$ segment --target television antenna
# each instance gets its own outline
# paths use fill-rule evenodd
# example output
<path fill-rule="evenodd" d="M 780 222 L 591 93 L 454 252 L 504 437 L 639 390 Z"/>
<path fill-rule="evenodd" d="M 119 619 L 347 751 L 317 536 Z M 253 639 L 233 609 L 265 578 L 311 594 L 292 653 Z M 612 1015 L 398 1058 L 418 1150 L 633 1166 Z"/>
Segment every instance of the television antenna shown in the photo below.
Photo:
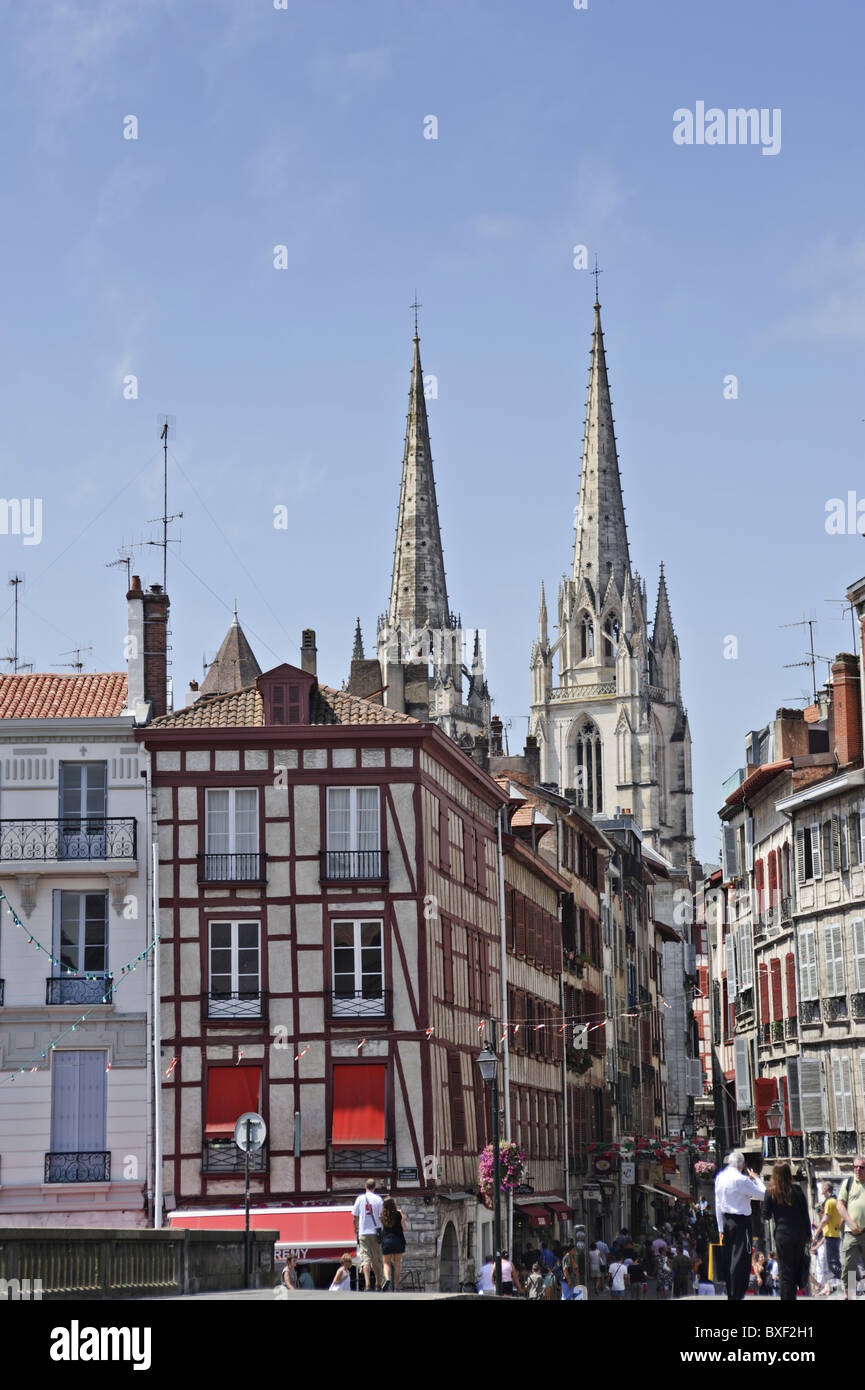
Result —
<path fill-rule="evenodd" d="M 149 541 L 145 543 L 163 548 L 163 592 L 167 594 L 167 553 L 169 541 L 168 536 L 168 527 L 171 522 L 182 518 L 184 513 L 168 514 L 167 465 L 167 457 L 168 439 L 175 436 L 176 419 L 175 415 L 158 415 L 157 420 L 160 426 L 160 436 L 163 446 L 163 515 L 149 520 L 154 523 L 162 522 L 163 535 L 161 541 Z"/>
<path fill-rule="evenodd" d="M 77 647 L 61 654 L 73 655 L 76 659 L 71 663 L 61 663 L 52 665 L 52 669 L 68 668 L 73 669 L 78 673 L 82 672 L 85 662 L 81 659 L 83 655 L 91 654 L 93 650 L 92 645 L 85 647 Z"/>
<path fill-rule="evenodd" d="M 15 574 L 8 581 L 13 590 L 13 649 L 11 654 L 0 659 L 0 661 L 11 664 L 13 675 L 23 670 L 33 671 L 33 663 L 22 663 L 19 658 L 19 600 L 18 589 L 24 582 L 23 576 Z"/>
<path fill-rule="evenodd" d="M 813 630 L 817 623 L 816 617 L 812 617 L 796 622 L 780 625 L 781 628 L 802 627 L 808 627 L 809 633 L 810 656 L 808 660 L 794 663 L 785 663 L 783 668 L 788 669 L 810 665 L 812 678 L 813 698 L 815 705 L 817 701 L 816 673 L 815 668 L 816 657 L 814 651 Z"/>
<path fill-rule="evenodd" d="M 843 599 L 828 599 L 823 602 L 842 605 L 842 611 L 839 617 L 843 620 L 844 614 L 849 611 L 851 618 L 851 622 L 853 642 L 853 651 L 855 655 L 858 644 L 856 629 L 855 612 L 853 604 Z"/>

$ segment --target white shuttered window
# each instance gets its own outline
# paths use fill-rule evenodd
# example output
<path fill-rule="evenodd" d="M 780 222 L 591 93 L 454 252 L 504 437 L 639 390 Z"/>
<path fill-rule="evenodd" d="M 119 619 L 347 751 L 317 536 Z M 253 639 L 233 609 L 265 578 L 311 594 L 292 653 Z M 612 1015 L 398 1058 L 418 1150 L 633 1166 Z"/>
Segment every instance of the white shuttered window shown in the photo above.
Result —
<path fill-rule="evenodd" d="M 809 1001 L 819 999 L 816 942 L 816 932 L 814 927 L 801 929 L 799 936 L 800 990 L 801 999 Z"/>
<path fill-rule="evenodd" d="M 842 927 L 840 923 L 827 923 L 824 927 L 824 949 L 826 958 L 827 990 L 829 997 L 835 997 L 845 994 L 846 990 Z"/>

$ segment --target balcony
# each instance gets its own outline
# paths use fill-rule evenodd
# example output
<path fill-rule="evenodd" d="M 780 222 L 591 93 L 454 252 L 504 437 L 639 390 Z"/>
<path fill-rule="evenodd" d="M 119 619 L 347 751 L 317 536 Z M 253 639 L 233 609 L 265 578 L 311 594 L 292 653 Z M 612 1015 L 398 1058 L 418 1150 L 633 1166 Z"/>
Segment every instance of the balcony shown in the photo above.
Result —
<path fill-rule="evenodd" d="M 641 1083 L 644 1084 L 653 1083 L 655 1078 L 655 1070 L 652 1065 L 644 1062 L 641 1066 Z"/>
<path fill-rule="evenodd" d="M 246 1154 L 235 1143 L 232 1137 L 231 1138 L 205 1139 L 202 1151 L 202 1173 L 218 1173 L 241 1174 L 245 1173 Z M 259 1150 L 249 1154 L 249 1164 L 250 1172 L 256 1173 L 268 1171 L 267 1146 L 266 1142 Z"/>
<path fill-rule="evenodd" d="M 327 1147 L 327 1171 L 360 1173 L 365 1172 L 387 1172 L 393 1167 L 393 1141 L 386 1141 L 383 1145 L 363 1148 L 349 1148 L 329 1143 Z"/>
<path fill-rule="evenodd" d="M 85 1183 L 110 1181 L 110 1152 L 83 1151 L 85 1152 L 45 1153 L 44 1179 L 44 1183 Z"/>
<path fill-rule="evenodd" d="M 827 998 L 823 1000 L 823 1016 L 826 1022 L 844 1021 L 848 1019 L 848 1007 L 846 995 Z"/>
<path fill-rule="evenodd" d="M 355 992 L 331 991 L 326 997 L 326 1015 L 329 1020 L 388 1018 L 392 1018 L 392 990 L 378 987 L 368 988 Z"/>
<path fill-rule="evenodd" d="M 0 822 L 0 864 L 6 865 L 85 860 L 134 860 L 136 856 L 136 818 L 77 817 L 58 819 L 21 819 Z"/>
<path fill-rule="evenodd" d="M 197 883 L 225 884 L 240 883 L 262 884 L 267 881 L 264 869 L 267 855 L 256 853 L 210 853 L 198 852 L 197 857 L 198 872 Z"/>
<path fill-rule="evenodd" d="M 807 1151 L 809 1155 L 819 1155 L 824 1154 L 828 1151 L 827 1140 L 827 1133 L 820 1131 L 811 1131 L 806 1135 L 807 1145 Z"/>
<path fill-rule="evenodd" d="M 821 1019 L 820 1004 L 819 1000 L 810 1000 L 800 1002 L 799 1009 L 799 1021 L 804 1025 L 820 1023 Z"/>
<path fill-rule="evenodd" d="M 833 1142 L 833 1151 L 839 1155 L 852 1155 L 858 1153 L 857 1133 L 853 1130 L 847 1131 L 835 1131 L 832 1136 Z"/>
<path fill-rule="evenodd" d="M 781 898 L 780 905 L 780 925 L 787 925 L 792 921 L 791 904 L 790 896 Z"/>
<path fill-rule="evenodd" d="M 798 1020 L 794 1017 L 788 1017 L 784 1022 L 784 1035 L 786 1040 L 796 1039 L 798 1035 Z"/>
<path fill-rule="evenodd" d="M 771 1025 L 771 1042 L 776 1043 L 783 1042 L 785 1037 L 784 1020 L 774 1020 Z"/>
<path fill-rule="evenodd" d="M 371 885 L 385 885 L 389 882 L 388 871 L 388 850 L 362 851 L 320 850 L 320 882 L 324 884 L 345 883 L 367 883 Z"/>
<path fill-rule="evenodd" d="M 112 1004 L 113 976 L 107 974 L 102 976 L 65 975 L 47 978 L 46 983 L 46 1005 L 90 1005 L 103 1003 Z"/>
<path fill-rule="evenodd" d="M 769 1158 L 784 1158 L 788 1157 L 788 1148 L 789 1142 L 786 1137 L 780 1137 L 771 1136 L 766 1138 L 766 1156 Z"/>
<path fill-rule="evenodd" d="M 211 991 L 202 993 L 202 1017 L 208 1020 L 263 1020 L 267 1017 L 266 1006 L 266 993 L 262 991 Z"/>
<path fill-rule="evenodd" d="M 760 1046 L 770 1046 L 772 1035 L 771 1023 L 759 1023 L 757 1030 L 758 1042 Z"/>
<path fill-rule="evenodd" d="M 742 1014 L 753 1012 L 754 1006 L 754 994 L 753 987 L 748 987 L 741 991 L 736 995 L 735 1004 L 736 1013 L 737 1017 Z"/>
<path fill-rule="evenodd" d="M 855 993 L 850 996 L 851 1004 L 851 1010 L 853 1019 L 859 1021 L 865 1020 L 865 993 Z"/>
<path fill-rule="evenodd" d="M 790 1156 L 794 1158 L 802 1158 L 804 1155 L 804 1147 L 803 1136 L 800 1134 L 790 1136 Z"/>

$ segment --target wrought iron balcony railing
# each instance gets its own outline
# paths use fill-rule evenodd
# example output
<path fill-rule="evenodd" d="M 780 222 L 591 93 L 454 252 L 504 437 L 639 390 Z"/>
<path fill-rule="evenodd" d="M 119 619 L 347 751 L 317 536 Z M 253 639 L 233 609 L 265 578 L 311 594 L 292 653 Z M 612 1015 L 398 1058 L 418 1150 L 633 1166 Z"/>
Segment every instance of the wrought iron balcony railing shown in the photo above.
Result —
<path fill-rule="evenodd" d="M 827 1133 L 820 1131 L 812 1131 L 806 1134 L 807 1150 L 809 1154 L 823 1154 L 827 1152 Z"/>
<path fill-rule="evenodd" d="M 803 1135 L 790 1135 L 790 1156 L 796 1158 L 800 1158 L 804 1156 L 804 1146 Z"/>
<path fill-rule="evenodd" d="M 261 1020 L 266 1017 L 266 993 L 262 991 L 211 991 L 202 993 L 203 1016 L 208 1019 L 238 1019 Z"/>
<path fill-rule="evenodd" d="M 326 997 L 326 1010 L 328 1019 L 387 1018 L 392 1017 L 392 990 L 379 987 L 368 987 L 360 991 L 347 992 L 338 990 L 331 991 Z"/>
<path fill-rule="evenodd" d="M 860 992 L 850 995 L 852 1017 L 858 1021 L 865 1020 L 865 992 Z"/>
<path fill-rule="evenodd" d="M 771 1039 L 773 1043 L 783 1041 L 785 1035 L 784 1024 L 784 1020 L 773 1020 L 771 1026 Z"/>
<path fill-rule="evenodd" d="M 350 1148 L 329 1143 L 327 1147 L 327 1169 L 331 1172 L 383 1172 L 392 1169 L 393 1145 L 388 1139 L 383 1145 L 375 1146 Z"/>
<path fill-rule="evenodd" d="M 788 1157 L 788 1149 L 789 1143 L 788 1138 L 781 1136 L 769 1136 L 766 1140 L 766 1147 L 767 1157 L 774 1158 Z"/>
<path fill-rule="evenodd" d="M 848 1005 L 846 995 L 823 999 L 823 1016 L 826 1022 L 832 1022 L 840 1020 L 844 1020 L 848 1018 Z"/>
<path fill-rule="evenodd" d="M 50 1152 L 45 1154 L 44 1183 L 82 1183 L 110 1181 L 110 1152 L 79 1151 L 81 1152 Z"/>
<path fill-rule="evenodd" d="M 769 1046 L 771 1042 L 772 1034 L 770 1023 L 759 1023 L 757 1030 L 758 1042 L 760 1046 Z"/>
<path fill-rule="evenodd" d="M 804 1025 L 821 1022 L 821 1017 L 820 1004 L 819 1000 L 809 1000 L 800 1002 L 799 1009 L 799 1021 Z"/>
<path fill-rule="evenodd" d="M 136 858 L 136 818 L 80 817 L 54 819 L 25 819 L 0 821 L 0 863 L 25 863 L 88 860 L 120 860 Z"/>
<path fill-rule="evenodd" d="M 218 1139 L 205 1139 L 202 1151 L 202 1171 L 208 1173 L 237 1173 L 241 1174 L 245 1172 L 246 1155 L 235 1143 L 233 1138 Z M 249 1154 L 250 1171 L 255 1173 L 267 1171 L 268 1166 L 267 1147 L 266 1143 L 257 1151 Z"/>
<path fill-rule="evenodd" d="M 321 883 L 346 882 L 386 883 L 388 879 L 388 851 L 322 850 L 320 854 L 320 879 Z"/>
<path fill-rule="evenodd" d="M 794 1017 L 788 1017 L 784 1022 L 784 1035 L 786 1039 L 795 1039 L 798 1035 L 798 1020 Z"/>
<path fill-rule="evenodd" d="M 197 856 L 199 883 L 264 883 L 266 879 L 264 868 L 267 855 L 249 852 L 235 853 L 209 853 L 199 852 Z"/>
<path fill-rule="evenodd" d="M 850 1155 L 858 1152 L 857 1135 L 856 1130 L 846 1130 L 844 1131 L 835 1131 L 832 1136 L 833 1140 L 833 1149 L 836 1154 L 843 1155 Z"/>
<path fill-rule="evenodd" d="M 790 922 L 792 918 L 791 907 L 791 898 L 789 897 L 782 897 L 780 903 L 780 921 L 782 925 Z"/>
<path fill-rule="evenodd" d="M 749 986 L 738 993 L 735 999 L 735 1007 L 737 1016 L 747 1013 L 753 1012 L 754 1004 L 754 994 L 753 987 Z"/>
<path fill-rule="evenodd" d="M 738 1112 L 739 1121 L 743 1129 L 753 1129 L 756 1125 L 756 1111 L 754 1107 L 749 1107 Z"/>
<path fill-rule="evenodd" d="M 103 976 L 64 975 L 55 977 L 49 977 L 46 981 L 46 1005 L 76 1005 L 107 1003 L 112 1003 L 113 975 L 107 974 Z"/>

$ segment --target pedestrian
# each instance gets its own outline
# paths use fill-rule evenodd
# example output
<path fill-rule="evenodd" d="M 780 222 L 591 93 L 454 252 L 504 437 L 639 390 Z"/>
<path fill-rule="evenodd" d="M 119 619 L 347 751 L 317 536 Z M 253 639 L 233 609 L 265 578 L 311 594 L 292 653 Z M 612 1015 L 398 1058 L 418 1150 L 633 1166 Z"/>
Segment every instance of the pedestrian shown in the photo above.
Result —
<path fill-rule="evenodd" d="M 659 1234 L 651 1243 L 653 1253 L 656 1259 L 659 1259 L 662 1253 L 667 1251 L 668 1245 L 663 1235 Z"/>
<path fill-rule="evenodd" d="M 827 1295 L 831 1292 L 832 1280 L 827 1258 L 825 1246 L 825 1238 L 821 1235 L 812 1248 L 812 1253 L 810 1273 L 810 1292 L 814 1297 Z"/>
<path fill-rule="evenodd" d="M 329 1291 L 338 1292 L 349 1292 L 351 1287 L 350 1280 L 350 1272 L 354 1257 L 349 1253 L 345 1253 L 341 1257 L 339 1266 L 329 1287 Z"/>
<path fill-rule="evenodd" d="M 645 1299 L 647 1291 L 647 1275 L 645 1267 L 639 1254 L 638 1253 L 628 1267 L 628 1275 L 631 1301 L 639 1301 Z"/>
<path fill-rule="evenodd" d="M 693 1280 L 691 1260 L 688 1248 L 685 1246 L 671 1259 L 675 1276 L 674 1291 L 674 1298 L 687 1297 L 693 1293 Z"/>
<path fill-rule="evenodd" d="M 828 1266 L 834 1279 L 841 1279 L 841 1257 L 840 1253 L 842 1229 L 842 1223 L 831 1182 L 823 1182 L 821 1190 L 823 1199 L 821 1219 L 814 1235 L 815 1241 L 822 1233 L 825 1243 L 825 1250 Z"/>
<path fill-rule="evenodd" d="M 558 1262 L 558 1257 L 550 1247 L 548 1239 L 545 1235 L 541 1240 L 539 1263 L 546 1269 L 553 1269 Z"/>
<path fill-rule="evenodd" d="M 600 1295 L 603 1285 L 603 1279 L 601 1253 L 596 1242 L 592 1242 L 589 1251 L 589 1277 L 592 1283 L 593 1291 L 596 1296 Z"/>
<path fill-rule="evenodd" d="M 366 1181 L 365 1191 L 358 1196 L 353 1205 L 353 1217 L 355 1233 L 358 1244 L 358 1257 L 364 1276 L 366 1291 L 371 1291 L 373 1274 L 375 1275 L 376 1285 L 381 1290 L 383 1278 L 381 1231 L 382 1198 L 375 1192 L 376 1180 L 372 1177 Z"/>
<path fill-rule="evenodd" d="M 660 1300 L 665 1301 L 670 1300 L 674 1281 L 674 1273 L 666 1247 L 659 1256 L 656 1278 L 657 1293 Z"/>
<path fill-rule="evenodd" d="M 392 1291 L 399 1286 L 401 1260 L 406 1248 L 406 1243 L 403 1224 L 404 1216 L 392 1197 L 388 1196 L 382 1201 L 381 1216 L 382 1237 L 380 1242 L 384 1276 L 382 1291 Z"/>
<path fill-rule="evenodd" d="M 611 1297 L 615 1302 L 624 1300 L 629 1283 L 628 1269 L 621 1258 L 615 1257 L 610 1265 L 608 1276 L 610 1287 Z"/>
<path fill-rule="evenodd" d="M 576 1254 L 576 1248 L 573 1241 L 567 1248 L 561 1262 L 561 1296 L 564 1301 L 570 1301 L 574 1299 L 579 1285 L 579 1267 Z"/>
<path fill-rule="evenodd" d="M 764 1197 L 766 1189 L 761 1179 L 751 1169 L 745 1170 L 745 1158 L 741 1150 L 733 1150 L 727 1157 L 722 1171 L 715 1180 L 715 1210 L 719 1233 L 722 1237 L 727 1261 L 727 1296 L 730 1301 L 740 1301 L 744 1298 L 749 1278 L 751 1246 L 751 1201 Z"/>
<path fill-rule="evenodd" d="M 531 1272 L 528 1276 L 526 1282 L 526 1296 L 529 1301 L 540 1301 L 543 1299 L 544 1287 L 544 1278 L 542 1273 L 540 1263 L 534 1262 Z"/>
<path fill-rule="evenodd" d="M 477 1279 L 476 1287 L 479 1294 L 488 1295 L 494 1295 L 496 1291 L 495 1288 L 495 1262 L 491 1259 L 487 1259 L 483 1264 L 479 1272 Z"/>
<path fill-rule="evenodd" d="M 521 1295 L 522 1291 L 517 1270 L 508 1256 L 508 1252 L 503 1249 L 501 1258 L 502 1280 L 502 1295 L 507 1296 Z"/>
<path fill-rule="evenodd" d="M 316 1287 L 307 1266 L 298 1267 L 298 1280 L 300 1289 L 311 1290 Z"/>
<path fill-rule="evenodd" d="M 775 1247 L 778 1257 L 781 1301 L 795 1301 L 797 1288 L 807 1285 L 808 1249 L 811 1231 L 806 1198 L 798 1185 L 793 1183 L 790 1165 L 784 1161 L 774 1165 L 762 1207 L 763 1221 L 773 1220 L 775 1232 Z M 758 1271 L 759 1291 L 762 1295 L 771 1293 L 770 1273 L 765 1258 L 761 1257 L 762 1262 Z"/>
<path fill-rule="evenodd" d="M 770 1296 L 772 1292 L 771 1276 L 766 1256 L 764 1252 L 759 1252 L 756 1258 L 755 1265 L 755 1270 L 757 1278 L 757 1291 L 759 1296 Z"/>
<path fill-rule="evenodd" d="M 840 1188 L 837 1203 L 837 1209 L 845 1228 L 842 1243 L 842 1264 L 841 1275 L 845 1299 L 850 1298 L 852 1282 L 852 1294 L 856 1298 L 856 1279 L 860 1260 L 865 1262 L 865 1158 L 861 1155 L 854 1159 L 852 1176 L 845 1179 Z"/>
<path fill-rule="evenodd" d="M 289 1253 L 282 1274 L 282 1282 L 285 1288 L 291 1290 L 297 1290 L 299 1287 L 299 1280 L 296 1267 L 296 1258 L 293 1253 Z"/>
<path fill-rule="evenodd" d="M 769 1270 L 772 1286 L 772 1295 L 777 1296 L 779 1292 L 779 1266 L 776 1251 L 773 1249 L 770 1254 L 769 1265 Z"/>

